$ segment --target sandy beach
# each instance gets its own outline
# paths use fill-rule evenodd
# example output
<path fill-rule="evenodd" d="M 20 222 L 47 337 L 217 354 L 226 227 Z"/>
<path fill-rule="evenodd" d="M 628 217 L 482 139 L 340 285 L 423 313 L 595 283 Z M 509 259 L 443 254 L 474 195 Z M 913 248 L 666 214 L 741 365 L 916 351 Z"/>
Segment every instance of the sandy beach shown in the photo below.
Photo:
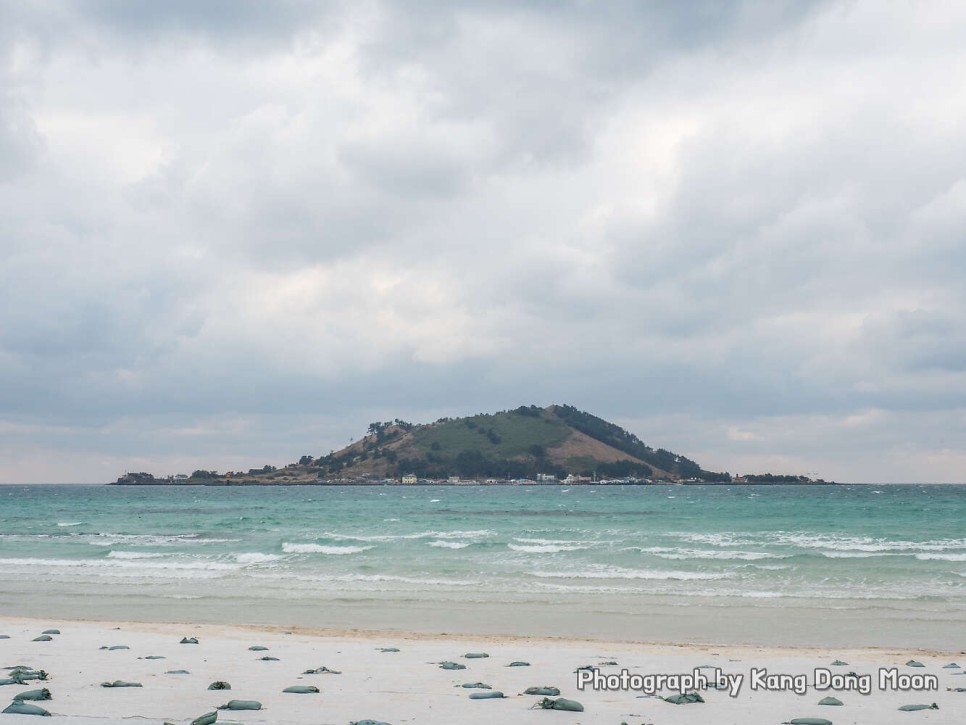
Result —
<path fill-rule="evenodd" d="M 672 645 L 570 639 L 414 634 L 163 623 L 100 622 L 0 618 L 0 658 L 3 667 L 23 666 L 47 672 L 47 679 L 0 686 L 0 703 L 5 707 L 19 692 L 48 688 L 53 699 L 35 702 L 64 723 L 100 722 L 188 723 L 230 700 L 257 700 L 263 708 L 256 711 L 218 711 L 218 722 L 344 724 L 368 719 L 388 723 L 614 723 L 669 725 L 712 722 L 761 724 L 789 722 L 796 718 L 823 718 L 836 723 L 962 722 L 966 709 L 966 679 L 960 666 L 966 663 L 961 642 L 951 642 L 951 650 L 765 648 L 756 646 Z M 660 684 L 660 675 L 742 675 L 734 690 L 698 689 L 704 703 L 672 704 L 661 698 L 679 693 L 664 686 L 651 696 L 640 690 L 578 689 L 578 667 L 595 666 L 600 675 L 641 675 L 646 684 Z M 899 675 L 934 676 L 939 689 L 902 691 L 881 687 L 879 670 L 893 670 Z M 584 712 L 534 709 L 543 696 L 522 694 L 530 687 L 555 687 L 563 698 L 581 702 Z M 851 688 L 815 689 L 816 668 L 846 677 L 845 682 L 871 682 L 867 696 Z M 755 687 L 756 670 L 788 677 L 774 689 Z M 2 723 L 36 722 L 32 715 L 2 715 Z M 900 712 L 899 706 L 937 703 L 940 709 Z M 315 686 L 320 693 L 299 694 L 282 692 L 291 686 Z M 101 687 L 117 680 L 140 683 L 142 687 Z M 471 699 L 470 694 L 502 692 L 505 698 Z M 828 695 L 842 700 L 841 707 L 817 704 Z M 215 680 L 230 683 L 231 690 L 208 690 Z M 60 630 L 47 641 L 33 641 L 50 629 Z M 466 669 L 442 669 L 442 662 L 454 662 Z M 339 672 L 306 674 L 324 667 Z M 480 682 L 492 689 L 461 687 Z M 181 644 L 183 638 L 197 638 L 198 644 Z M 527 662 L 530 666 L 508 666 L 513 662 Z"/>

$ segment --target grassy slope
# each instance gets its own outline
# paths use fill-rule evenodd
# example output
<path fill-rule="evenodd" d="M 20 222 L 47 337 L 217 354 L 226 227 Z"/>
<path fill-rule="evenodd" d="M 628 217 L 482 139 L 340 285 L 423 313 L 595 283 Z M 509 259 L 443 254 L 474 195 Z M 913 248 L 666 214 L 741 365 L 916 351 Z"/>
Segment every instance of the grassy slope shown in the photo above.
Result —
<path fill-rule="evenodd" d="M 542 446 L 545 450 L 565 442 L 571 431 L 568 426 L 560 420 L 547 417 L 529 417 L 507 412 L 490 415 L 485 414 L 429 425 L 413 431 L 412 445 L 420 454 L 425 455 L 433 451 L 444 458 L 453 458 L 462 451 L 478 451 L 488 458 L 500 458 L 509 459 L 529 454 L 532 446 Z"/>

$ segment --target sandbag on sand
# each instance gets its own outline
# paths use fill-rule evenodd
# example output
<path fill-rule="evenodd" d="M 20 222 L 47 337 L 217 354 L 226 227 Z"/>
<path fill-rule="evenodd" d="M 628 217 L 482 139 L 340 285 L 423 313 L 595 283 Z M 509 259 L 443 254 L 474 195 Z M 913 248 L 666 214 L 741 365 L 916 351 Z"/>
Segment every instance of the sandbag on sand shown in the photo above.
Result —
<path fill-rule="evenodd" d="M 473 700 L 484 699 L 502 699 L 506 696 L 500 691 L 489 691 L 485 692 L 478 692 L 469 694 L 469 699 L 475 699 Z"/>
<path fill-rule="evenodd" d="M 228 682 L 224 681 L 214 681 L 208 686 L 207 690 L 231 690 L 231 686 Z"/>
<path fill-rule="evenodd" d="M 195 645 L 199 644 L 198 638 L 192 637 L 185 637 L 180 640 L 179 644 L 195 644 Z"/>
<path fill-rule="evenodd" d="M 46 688 L 26 691 L 15 694 L 13 698 L 14 701 L 41 701 L 52 700 L 51 692 Z"/>
<path fill-rule="evenodd" d="M 523 661 L 515 661 L 508 664 L 507 667 L 529 667 L 531 663 Z"/>
<path fill-rule="evenodd" d="M 263 646 L 257 645 L 253 645 L 248 648 L 249 651 L 266 651 L 270 648 Z"/>
<path fill-rule="evenodd" d="M 401 651 L 397 648 L 393 647 L 386 647 L 382 648 L 377 648 L 379 652 L 388 653 L 396 653 Z"/>
<path fill-rule="evenodd" d="M 921 704 L 911 704 L 902 706 L 897 709 L 903 711 L 917 711 L 933 709 L 940 709 L 936 703 L 932 703 L 931 705 Z"/>
<path fill-rule="evenodd" d="M 558 688 L 550 686 L 545 686 L 541 687 L 533 687 L 527 688 L 523 693 L 529 695 L 552 696 L 555 697 L 560 695 L 560 691 Z"/>
<path fill-rule="evenodd" d="M 337 675 L 343 673 L 340 671 L 336 671 L 328 668 L 324 666 L 318 667 L 320 668 L 306 670 L 302 674 L 306 675 L 311 674 L 333 674 Z"/>
<path fill-rule="evenodd" d="M 305 685 L 296 685 L 298 686 L 293 686 L 283 689 L 282 693 L 303 694 L 317 694 L 320 692 L 318 687 Z"/>
<path fill-rule="evenodd" d="M 705 701 L 701 696 L 701 695 L 695 692 L 690 692 L 692 693 L 679 694 L 661 698 L 666 702 L 674 704 L 681 704 L 704 703 Z"/>
<path fill-rule="evenodd" d="M 926 666 L 922 663 L 914 660 L 910 660 L 905 663 L 905 665 L 911 667 L 924 667 Z"/>
<path fill-rule="evenodd" d="M 258 658 L 260 662 L 261 661 L 280 661 L 279 658 L 272 656 L 265 656 Z"/>
<path fill-rule="evenodd" d="M 40 635 L 32 640 L 32 641 L 37 642 L 41 642 L 52 641 L 53 638 L 49 635 Z"/>
<path fill-rule="evenodd" d="M 444 661 L 438 664 L 440 668 L 446 670 L 459 670 L 466 669 L 466 666 L 461 664 L 449 661 Z"/>
<path fill-rule="evenodd" d="M 559 698 L 555 700 L 546 698 L 536 704 L 532 707 L 539 707 L 543 709 L 577 712 L 583 712 L 584 708 L 582 704 L 576 701 L 563 698 Z"/>
<path fill-rule="evenodd" d="M 42 634 L 47 635 L 58 635 L 62 632 L 58 629 L 49 629 L 43 631 Z"/>
<path fill-rule="evenodd" d="M 141 688 L 143 684 L 136 682 L 131 682 L 116 680 L 112 682 L 105 682 L 101 683 L 101 687 L 108 688 L 121 688 L 132 687 Z"/>
<path fill-rule="evenodd" d="M 795 718 L 789 721 L 789 725 L 833 725 L 832 721 L 822 718 L 814 718 L 809 717 L 805 718 Z"/>
<path fill-rule="evenodd" d="M 20 714 L 25 715 L 52 716 L 47 710 L 38 706 L 23 702 L 15 701 L 1 712 L 4 714 Z"/>
<path fill-rule="evenodd" d="M 364 720 L 356 721 L 351 722 L 350 725 L 389 725 L 391 724 L 383 721 L 377 721 L 369 719 Z"/>
<path fill-rule="evenodd" d="M 487 658 L 490 656 L 486 653 L 480 652 L 475 652 L 473 653 L 468 653 L 464 654 L 464 658 L 471 659 Z"/>
<path fill-rule="evenodd" d="M 259 701 L 249 700 L 231 700 L 224 705 L 218 707 L 219 710 L 262 710 L 262 705 Z"/>
<path fill-rule="evenodd" d="M 466 689 L 484 689 L 488 690 L 492 689 L 491 686 L 481 682 L 477 682 L 475 683 L 464 683 L 459 687 Z"/>
<path fill-rule="evenodd" d="M 213 725 L 217 720 L 218 711 L 212 711 L 201 716 L 195 719 L 191 723 L 191 725 Z"/>
<path fill-rule="evenodd" d="M 833 666 L 847 666 L 848 664 L 849 663 L 837 659 L 830 664 Z"/>
<path fill-rule="evenodd" d="M 819 701 L 817 705 L 834 706 L 842 706 L 843 702 L 837 698 L 829 696 Z"/>

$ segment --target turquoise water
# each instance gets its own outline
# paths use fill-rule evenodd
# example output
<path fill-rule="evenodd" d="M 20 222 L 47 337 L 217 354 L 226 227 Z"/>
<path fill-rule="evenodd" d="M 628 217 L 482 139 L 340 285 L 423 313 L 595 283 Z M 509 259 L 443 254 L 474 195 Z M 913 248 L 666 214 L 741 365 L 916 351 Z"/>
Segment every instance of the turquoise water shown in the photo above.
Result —
<path fill-rule="evenodd" d="M 213 601 L 231 621 L 286 621 L 304 605 L 326 603 L 332 616 L 311 623 L 351 625 L 355 610 L 364 626 L 399 621 L 412 628 L 406 609 L 425 617 L 445 616 L 431 607 L 444 603 L 448 612 L 510 603 L 604 617 L 613 608 L 615 622 L 671 607 L 740 607 L 746 614 L 782 606 L 813 612 L 895 612 L 938 619 L 966 612 L 966 486 L 872 485 L 857 486 L 449 487 L 308 487 L 254 488 L 51 486 L 0 486 L 0 602 L 8 612 L 91 615 L 92 610 L 113 618 L 184 617 L 186 602 L 199 614 Z M 382 617 L 363 616 L 378 608 Z"/>

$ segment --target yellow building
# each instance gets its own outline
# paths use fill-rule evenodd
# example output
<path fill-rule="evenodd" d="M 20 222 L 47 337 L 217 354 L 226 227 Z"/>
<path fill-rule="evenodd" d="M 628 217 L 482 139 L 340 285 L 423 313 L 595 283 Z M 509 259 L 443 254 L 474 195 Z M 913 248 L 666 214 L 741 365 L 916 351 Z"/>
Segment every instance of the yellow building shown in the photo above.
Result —
<path fill-rule="evenodd" d="M 418 480 L 416 474 L 407 474 L 402 476 L 402 484 L 416 484 Z"/>

